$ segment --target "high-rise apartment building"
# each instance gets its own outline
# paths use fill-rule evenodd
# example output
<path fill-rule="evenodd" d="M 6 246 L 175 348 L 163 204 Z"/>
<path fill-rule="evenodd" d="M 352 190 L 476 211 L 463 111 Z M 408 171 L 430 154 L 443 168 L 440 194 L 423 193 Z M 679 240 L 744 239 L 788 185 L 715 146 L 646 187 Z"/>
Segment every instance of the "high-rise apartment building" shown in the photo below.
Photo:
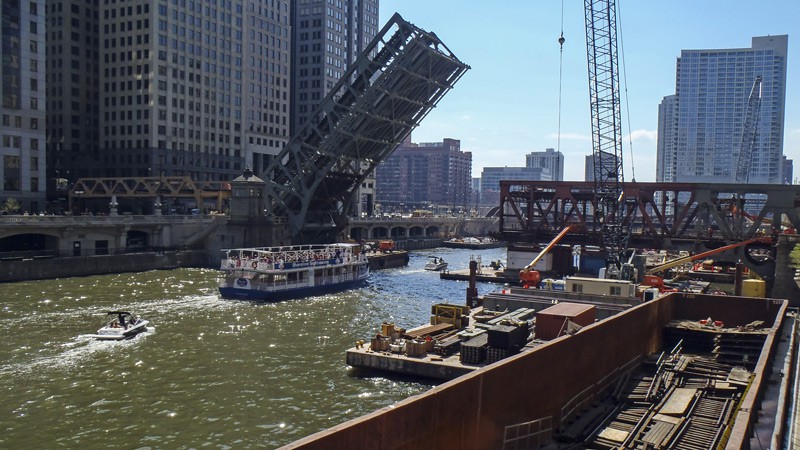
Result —
<path fill-rule="evenodd" d="M 358 57 L 377 34 L 380 28 L 378 22 L 379 0 L 298 0 L 293 3 L 293 80 L 293 133 L 298 130 L 347 70 L 352 62 Z"/>
<path fill-rule="evenodd" d="M 485 167 L 482 171 L 480 185 L 480 204 L 486 206 L 498 206 L 500 203 L 500 181 L 554 181 L 553 176 L 549 168 L 539 167 Z"/>
<path fill-rule="evenodd" d="M 377 200 L 386 211 L 405 209 L 424 208 L 430 205 L 446 206 L 453 209 L 461 208 L 466 210 L 471 204 L 471 180 L 472 152 L 461 152 L 459 140 L 445 138 L 442 142 L 430 143 L 412 143 L 409 136 L 389 157 L 378 165 L 376 170 L 377 190 Z"/>
<path fill-rule="evenodd" d="M 595 182 L 595 175 L 594 171 L 595 163 L 595 154 L 590 154 L 585 156 L 585 170 L 584 181 L 589 182 Z M 605 160 L 612 160 L 614 156 L 609 153 L 603 153 L 602 156 Z M 605 166 L 614 166 L 610 163 L 606 163 Z"/>
<path fill-rule="evenodd" d="M 17 201 L 22 211 L 38 212 L 45 209 L 45 120 L 46 79 L 45 74 L 45 44 L 46 28 L 44 0 L 31 0 L 24 2 L 16 0 L 2 0 L 2 21 L 0 25 L 2 36 L 2 66 L 0 70 L 2 77 L 2 104 L 0 108 L 0 136 L 0 155 L 2 159 L 2 196 L 0 200 L 0 207 L 11 198 Z"/>
<path fill-rule="evenodd" d="M 539 167 L 549 169 L 553 181 L 563 181 L 564 177 L 564 156 L 560 151 L 556 151 L 552 148 L 548 148 L 543 152 L 532 152 L 526 155 L 526 167 Z"/>
<path fill-rule="evenodd" d="M 683 50 L 677 61 L 675 96 L 666 97 L 659 108 L 659 133 L 666 133 L 664 138 L 658 137 L 658 174 L 661 181 L 730 182 L 734 179 L 749 96 L 756 77 L 762 76 L 762 97 L 756 132 L 757 138 L 752 153 L 748 183 L 781 183 L 783 179 L 783 137 L 785 102 L 788 35 L 753 37 L 751 47 L 732 49 Z"/>
<path fill-rule="evenodd" d="M 258 2 L 237 0 L 199 1 L 135 0 L 123 2 L 103 0 L 76 4 L 51 2 L 48 20 L 57 27 L 48 38 L 48 76 L 55 80 L 50 101 L 52 122 L 48 132 L 54 163 L 53 169 L 68 177 L 185 175 L 197 180 L 231 180 L 249 164 L 258 174 L 289 139 L 291 48 L 289 0 Z"/>
<path fill-rule="evenodd" d="M 675 154 L 677 143 L 677 95 L 671 95 L 663 98 L 658 110 L 657 149 L 657 157 L 656 180 L 660 182 L 673 181 L 676 179 L 677 160 L 673 157 L 665 157 L 669 154 Z"/>

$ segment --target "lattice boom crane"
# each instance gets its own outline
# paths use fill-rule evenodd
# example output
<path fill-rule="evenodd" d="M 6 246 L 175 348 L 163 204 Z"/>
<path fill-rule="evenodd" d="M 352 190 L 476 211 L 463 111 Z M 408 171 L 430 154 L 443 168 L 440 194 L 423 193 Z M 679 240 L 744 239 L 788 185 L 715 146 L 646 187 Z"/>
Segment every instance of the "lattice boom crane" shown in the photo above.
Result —
<path fill-rule="evenodd" d="M 621 210 L 624 178 L 623 172 L 620 94 L 617 48 L 617 22 L 615 0 L 585 0 L 585 20 L 593 151 L 595 194 L 595 221 L 602 222 L 602 245 L 606 253 L 606 278 L 631 278 L 622 260 L 627 250 L 627 234 L 623 228 L 622 223 L 623 215 Z"/>
<path fill-rule="evenodd" d="M 744 123 L 741 143 L 738 155 L 734 181 L 744 183 L 749 182 L 749 174 L 753 153 L 757 139 L 757 131 L 762 95 L 762 76 L 756 76 L 751 92 L 748 99 L 748 104 Z"/>

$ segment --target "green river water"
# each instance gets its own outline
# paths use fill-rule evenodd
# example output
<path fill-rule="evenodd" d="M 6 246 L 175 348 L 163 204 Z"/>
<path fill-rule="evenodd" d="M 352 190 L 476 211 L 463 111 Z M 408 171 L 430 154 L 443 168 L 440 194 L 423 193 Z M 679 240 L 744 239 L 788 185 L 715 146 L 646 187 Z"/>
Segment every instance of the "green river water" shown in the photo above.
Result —
<path fill-rule="evenodd" d="M 440 280 L 438 274 L 422 270 L 430 255 L 443 256 L 453 269 L 467 268 L 471 254 L 480 254 L 484 262 L 505 258 L 505 249 L 476 251 L 440 248 L 412 253 L 408 267 L 373 272 L 363 288 L 336 294 L 278 303 L 261 304 L 220 298 L 217 291 L 218 270 L 188 269 L 0 284 L 0 449 L 91 448 L 274 448 L 430 389 L 432 383 L 372 373 L 364 376 L 345 365 L 345 349 L 378 331 L 384 319 L 408 329 L 428 322 L 431 304 L 442 302 L 464 303 L 466 283 Z M 104 323 L 106 310 L 130 310 L 151 321 L 149 331 L 125 342 L 96 341 L 90 336 Z M 479 294 L 500 289 L 497 285 L 479 283 Z"/>

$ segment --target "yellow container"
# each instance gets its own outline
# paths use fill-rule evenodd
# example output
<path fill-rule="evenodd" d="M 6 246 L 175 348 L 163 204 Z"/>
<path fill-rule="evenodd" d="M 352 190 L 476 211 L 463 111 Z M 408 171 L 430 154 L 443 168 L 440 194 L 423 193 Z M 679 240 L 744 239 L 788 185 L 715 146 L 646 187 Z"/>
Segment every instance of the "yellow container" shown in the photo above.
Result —
<path fill-rule="evenodd" d="M 749 297 L 755 297 L 764 298 L 766 295 L 766 286 L 764 280 L 751 279 L 747 279 L 742 281 L 742 296 Z"/>

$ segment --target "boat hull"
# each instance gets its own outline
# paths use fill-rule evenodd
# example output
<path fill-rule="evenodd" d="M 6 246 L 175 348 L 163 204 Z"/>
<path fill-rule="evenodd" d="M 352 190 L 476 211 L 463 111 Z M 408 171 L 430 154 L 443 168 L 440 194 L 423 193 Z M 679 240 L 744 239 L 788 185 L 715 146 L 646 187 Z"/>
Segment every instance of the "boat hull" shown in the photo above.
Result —
<path fill-rule="evenodd" d="M 106 328 L 98 330 L 98 334 L 93 335 L 92 337 L 98 340 L 113 340 L 117 341 L 131 338 L 147 330 L 147 323 L 133 327 L 126 330 L 119 330 L 119 332 L 116 331 L 118 329 L 111 329 L 115 332 L 106 331 Z"/>
<path fill-rule="evenodd" d="M 288 290 L 270 291 L 265 291 L 253 289 L 246 289 L 224 286 L 219 287 L 220 294 L 224 298 L 250 300 L 264 302 L 274 302 L 313 296 L 342 291 L 358 287 L 366 283 L 366 278 L 362 278 L 345 282 L 320 285 L 303 287 Z"/>

